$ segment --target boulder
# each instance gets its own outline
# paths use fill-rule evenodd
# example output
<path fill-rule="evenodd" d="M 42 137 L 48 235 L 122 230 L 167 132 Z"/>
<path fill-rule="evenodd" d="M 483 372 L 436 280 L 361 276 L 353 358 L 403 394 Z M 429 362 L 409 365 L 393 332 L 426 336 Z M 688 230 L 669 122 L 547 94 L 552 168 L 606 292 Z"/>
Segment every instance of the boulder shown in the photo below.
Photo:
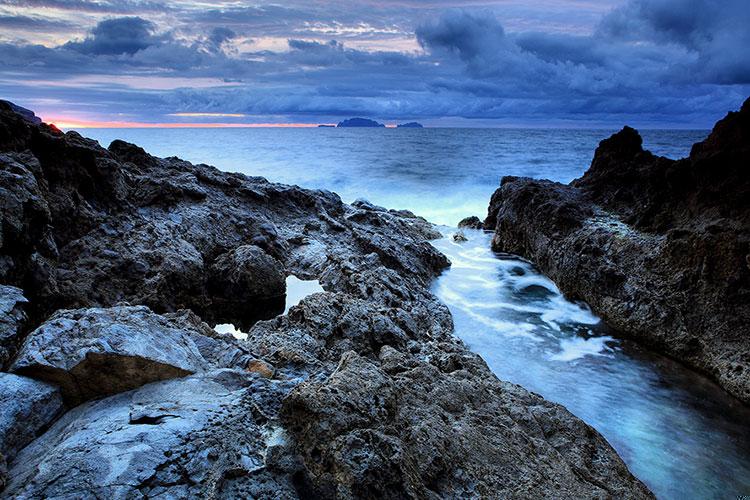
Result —
<path fill-rule="evenodd" d="M 4 494 L 9 498 L 133 498 L 137 497 L 190 498 L 296 498 L 293 461 L 284 462 L 286 444 L 281 429 L 266 415 L 273 415 L 284 390 L 284 384 L 241 371 L 221 370 L 181 379 L 155 382 L 138 389 L 83 404 L 67 413 L 42 436 L 24 449 L 10 464 L 9 483 Z"/>
<path fill-rule="evenodd" d="M 54 419 L 63 412 L 63 400 L 60 392 L 55 385 L 8 373 L 0 373 L 0 424 L 0 457 L 4 456 L 7 462 L 11 462 L 19 451 L 44 432 Z"/>
<path fill-rule="evenodd" d="M 22 332 L 22 328 L 27 319 L 25 311 L 25 307 L 28 302 L 24 296 L 22 290 L 11 286 L 0 285 L 0 368 L 4 367 L 16 352 L 19 341 L 19 336 Z"/>
<path fill-rule="evenodd" d="M 584 300 L 616 331 L 680 361 L 715 378 L 727 391 L 745 402 L 750 402 L 750 184 L 750 98 L 739 112 L 732 112 L 717 124 L 707 139 L 693 146 L 690 157 L 674 161 L 642 150 L 642 139 L 634 129 L 627 127 L 599 144 L 588 172 L 568 185 L 535 179 L 506 177 L 492 198 L 485 227 L 494 229 L 493 249 L 518 254 L 533 261 L 571 299 Z"/>
<path fill-rule="evenodd" d="M 458 228 L 464 228 L 480 230 L 484 228 L 482 221 L 478 217 L 474 216 L 470 216 L 463 219 L 458 223 Z"/>
<path fill-rule="evenodd" d="M 244 367 L 253 359 L 249 352 L 230 336 L 220 336 L 189 311 L 160 316 L 144 306 L 118 306 L 110 308 L 97 308 L 59 311 L 27 337 L 11 367 L 13 372 L 52 382 L 60 386 L 66 400 L 73 403 L 129 390 L 153 381 L 180 377 L 220 367 Z"/>
<path fill-rule="evenodd" d="M 252 324 L 256 319 L 267 319 L 282 313 L 285 307 L 286 275 L 282 264 L 259 247 L 252 245 L 243 245 L 219 256 L 210 267 L 209 291 L 215 315 L 241 326 Z"/>

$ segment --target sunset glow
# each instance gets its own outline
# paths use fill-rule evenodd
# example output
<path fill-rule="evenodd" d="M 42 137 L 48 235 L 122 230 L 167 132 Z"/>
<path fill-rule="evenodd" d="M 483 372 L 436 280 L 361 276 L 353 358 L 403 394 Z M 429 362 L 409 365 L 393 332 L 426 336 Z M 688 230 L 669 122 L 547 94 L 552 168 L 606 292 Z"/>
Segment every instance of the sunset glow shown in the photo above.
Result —
<path fill-rule="evenodd" d="M 51 118 L 43 120 L 62 129 L 114 128 L 226 128 L 315 128 L 319 124 L 305 123 L 202 123 L 198 122 L 194 123 L 176 123 L 172 122 L 154 123 L 119 121 L 84 121 Z"/>

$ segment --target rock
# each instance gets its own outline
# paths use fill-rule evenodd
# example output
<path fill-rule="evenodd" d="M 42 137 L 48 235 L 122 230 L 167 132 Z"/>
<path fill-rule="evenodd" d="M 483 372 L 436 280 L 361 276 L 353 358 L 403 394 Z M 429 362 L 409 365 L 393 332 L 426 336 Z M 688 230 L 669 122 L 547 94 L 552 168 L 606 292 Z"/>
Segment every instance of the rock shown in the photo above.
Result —
<path fill-rule="evenodd" d="M 461 351 L 442 354 L 428 362 L 416 361 L 395 365 L 388 374 L 375 363 L 352 352 L 344 354 L 335 372 L 324 380 L 311 380 L 296 387 L 284 402 L 282 414 L 291 433 L 295 436 L 317 496 L 332 498 L 397 498 L 498 497 L 527 498 L 547 495 L 551 490 L 560 498 L 626 497 L 631 498 L 651 498 L 648 489 L 636 483 L 620 459 L 610 452 L 604 439 L 563 409 L 512 385 L 489 378 L 474 379 L 470 374 L 485 371 L 487 366 L 475 355 Z"/>
<path fill-rule="evenodd" d="M 493 249 L 518 254 L 535 262 L 571 298 L 586 301 L 614 330 L 714 377 L 730 394 L 750 403 L 750 269 L 747 264 L 750 251 L 750 129 L 750 98 L 739 112 L 731 113 L 717 124 L 706 140 L 693 146 L 690 157 L 675 161 L 643 151 L 639 134 L 629 126 L 600 143 L 588 172 L 568 185 L 531 179 L 507 177 L 493 196 L 485 226 L 494 229 Z"/>
<path fill-rule="evenodd" d="M 214 308 L 219 310 L 215 313 L 219 318 L 229 319 L 238 326 L 248 326 L 258 319 L 268 319 L 283 312 L 285 305 L 286 277 L 283 265 L 260 248 L 252 245 L 244 245 L 219 256 L 210 268 L 209 291 Z"/>
<path fill-rule="evenodd" d="M 11 286 L 0 285 L 0 368 L 4 367 L 16 352 L 23 326 L 27 319 L 24 309 L 28 302 L 23 295 L 22 290 Z"/>
<path fill-rule="evenodd" d="M 338 123 L 337 127 L 350 128 L 354 127 L 357 128 L 367 127 L 372 128 L 382 128 L 386 126 L 373 120 L 362 118 L 351 118 L 342 121 Z"/>
<path fill-rule="evenodd" d="M 470 216 L 463 219 L 458 223 L 458 228 L 465 228 L 479 230 L 483 229 L 483 223 L 478 217 L 474 216 Z"/>
<path fill-rule="evenodd" d="M 33 228 L 21 245 L 0 245 L 0 282 L 23 289 L 30 302 L 28 329 L 37 327 L 24 342 L 13 369 L 38 379 L 59 381 L 66 399 L 79 404 L 11 461 L 7 495 L 13 498 L 74 497 L 303 497 L 364 492 L 431 497 L 462 497 L 474 492 L 520 496 L 560 491 L 571 496 L 648 496 L 600 435 L 564 410 L 516 386 L 500 382 L 482 361 L 453 336 L 451 312 L 430 292 L 435 278 L 451 263 L 428 242 L 441 235 L 434 226 L 407 210 L 389 210 L 361 201 L 348 206 L 334 193 L 278 184 L 172 158 L 154 158 L 137 146 L 116 140 L 107 150 L 73 132 L 62 134 L 44 125 L 34 126 L 0 103 L 0 155 L 13 156 L 13 175 L 0 176 L 0 190 L 48 209 L 43 231 L 22 204 L 10 211 L 17 227 Z M 284 275 L 318 280 L 327 292 L 311 295 L 282 315 L 242 325 L 249 337 L 242 342 L 213 332 L 206 323 L 229 323 L 239 315 L 276 314 L 262 302 L 283 292 Z"/>
<path fill-rule="evenodd" d="M 460 243 L 468 241 L 468 239 L 465 235 L 463 231 L 459 230 L 460 231 L 455 232 L 452 236 L 453 241 L 456 242 Z"/>
<path fill-rule="evenodd" d="M 73 404 L 90 399 L 129 390 L 153 381 L 180 377 L 221 367 L 244 367 L 253 357 L 230 336 L 220 336 L 188 311 L 161 316 L 153 313 L 146 306 L 118 306 L 111 308 L 99 308 L 59 311 L 27 337 L 11 368 L 14 372 L 54 383 L 60 386 L 65 399 Z"/>
<path fill-rule="evenodd" d="M 134 390 L 83 404 L 64 415 L 45 434 L 23 450 L 11 464 L 8 485 L 4 495 L 10 498 L 65 498 L 82 497 L 117 498 L 149 497 L 182 498 L 296 498 L 293 463 L 283 463 L 285 445 L 283 435 L 271 419 L 284 388 L 283 383 L 232 370 L 221 370 L 182 379 L 156 382 Z"/>
<path fill-rule="evenodd" d="M 5 456 L 0 462 L 0 469 L 3 461 L 12 461 L 18 452 L 45 431 L 52 421 L 63 412 L 63 402 L 60 392 L 56 386 L 28 378 L 7 373 L 0 373 L 0 424 L 0 457 Z"/>

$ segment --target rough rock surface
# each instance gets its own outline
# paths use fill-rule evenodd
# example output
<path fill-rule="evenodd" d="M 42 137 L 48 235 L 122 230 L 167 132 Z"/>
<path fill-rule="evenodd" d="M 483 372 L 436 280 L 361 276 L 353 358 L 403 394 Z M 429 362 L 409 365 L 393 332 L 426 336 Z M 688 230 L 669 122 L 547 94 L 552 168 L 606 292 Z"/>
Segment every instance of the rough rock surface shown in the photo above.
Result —
<path fill-rule="evenodd" d="M 110 308 L 97 308 L 59 311 L 27 337 L 10 369 L 14 372 L 48 381 L 59 385 L 67 401 L 75 403 L 97 397 L 126 391 L 153 381 L 180 377 L 217 368 L 239 367 L 244 368 L 253 358 L 243 346 L 231 336 L 218 334 L 189 311 L 157 315 L 144 306 L 117 306 Z"/>
<path fill-rule="evenodd" d="M 750 397 L 750 98 L 739 112 L 733 112 L 718 123 L 705 141 L 695 144 L 688 158 L 675 161 L 643 151 L 639 134 L 628 127 L 600 143 L 590 167 L 583 177 L 567 185 L 525 178 L 504 178 L 500 189 L 493 194 L 485 227 L 495 229 L 494 249 L 519 254 L 534 261 L 571 298 L 584 300 L 614 329 L 714 377 L 728 391 L 747 403 Z"/>
<path fill-rule="evenodd" d="M 464 228 L 475 229 L 480 230 L 484 228 L 483 222 L 479 218 L 475 216 L 471 216 L 463 219 L 458 223 L 458 228 Z"/>
<path fill-rule="evenodd" d="M 430 283 L 450 262 L 427 241 L 440 235 L 433 226 L 408 211 L 389 210 L 361 201 L 346 206 L 334 193 L 281 185 L 171 158 L 154 158 L 136 146 L 116 140 L 107 150 L 77 134 L 31 123 L 0 103 L 0 166 L 13 175 L 0 178 L 0 187 L 16 202 L 3 212 L 0 281 L 21 288 L 30 300 L 30 327 L 38 327 L 27 339 L 13 367 L 42 380 L 54 373 L 67 395 L 103 396 L 72 409 L 9 463 L 9 497 L 149 497 L 190 498 L 379 496 L 401 498 L 547 494 L 560 497 L 650 497 L 600 435 L 561 407 L 500 380 L 454 336 L 450 312 L 429 290 Z M 326 292 L 309 296 L 282 317 L 268 299 L 276 299 L 285 274 L 320 281 Z M 249 335 L 245 342 L 211 336 L 207 324 L 239 322 Z M 146 375 L 131 372 L 136 358 Z"/>
<path fill-rule="evenodd" d="M 0 368 L 5 366 L 17 350 L 17 344 L 24 325 L 27 319 L 24 309 L 28 302 L 23 295 L 22 290 L 14 287 L 0 285 Z"/>
<path fill-rule="evenodd" d="M 7 373 L 0 373 L 0 440 L 0 455 L 4 455 L 5 460 L 11 461 L 19 451 L 37 437 L 63 410 L 63 402 L 60 392 L 56 386 L 32 379 Z"/>

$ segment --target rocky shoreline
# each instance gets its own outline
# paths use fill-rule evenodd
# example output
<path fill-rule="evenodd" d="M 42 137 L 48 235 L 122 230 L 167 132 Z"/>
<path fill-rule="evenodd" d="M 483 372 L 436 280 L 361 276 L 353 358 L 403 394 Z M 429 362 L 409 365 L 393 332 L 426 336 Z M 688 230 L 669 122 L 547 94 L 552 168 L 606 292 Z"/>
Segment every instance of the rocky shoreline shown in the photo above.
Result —
<path fill-rule="evenodd" d="M 724 389 L 746 403 L 750 402 L 750 98 L 738 112 L 732 112 L 718 122 L 707 139 L 694 145 L 688 158 L 675 161 L 643 151 L 641 136 L 629 126 L 600 143 L 588 172 L 568 185 L 529 178 L 506 177 L 492 197 L 484 227 L 494 231 L 493 249 L 518 254 L 534 262 L 571 299 L 585 301 L 614 330 L 713 377 Z"/>
<path fill-rule="evenodd" d="M 74 132 L 63 133 L 0 101 L 0 191 L 3 202 L 0 238 L 0 406 L 0 495 L 9 498 L 75 497 L 266 498 L 445 498 L 468 497 L 651 498 L 600 434 L 564 409 L 518 386 L 498 380 L 479 357 L 454 336 L 450 311 L 429 292 L 429 284 L 450 262 L 428 243 L 441 235 L 426 221 L 406 211 L 387 210 L 362 201 L 347 206 L 333 193 L 282 185 L 172 158 L 156 159 L 134 145 L 115 140 L 108 150 Z M 283 316 L 286 275 L 319 280 L 326 292 L 311 295 Z M 234 323 L 249 333 L 246 341 L 213 331 L 216 323 Z"/>

